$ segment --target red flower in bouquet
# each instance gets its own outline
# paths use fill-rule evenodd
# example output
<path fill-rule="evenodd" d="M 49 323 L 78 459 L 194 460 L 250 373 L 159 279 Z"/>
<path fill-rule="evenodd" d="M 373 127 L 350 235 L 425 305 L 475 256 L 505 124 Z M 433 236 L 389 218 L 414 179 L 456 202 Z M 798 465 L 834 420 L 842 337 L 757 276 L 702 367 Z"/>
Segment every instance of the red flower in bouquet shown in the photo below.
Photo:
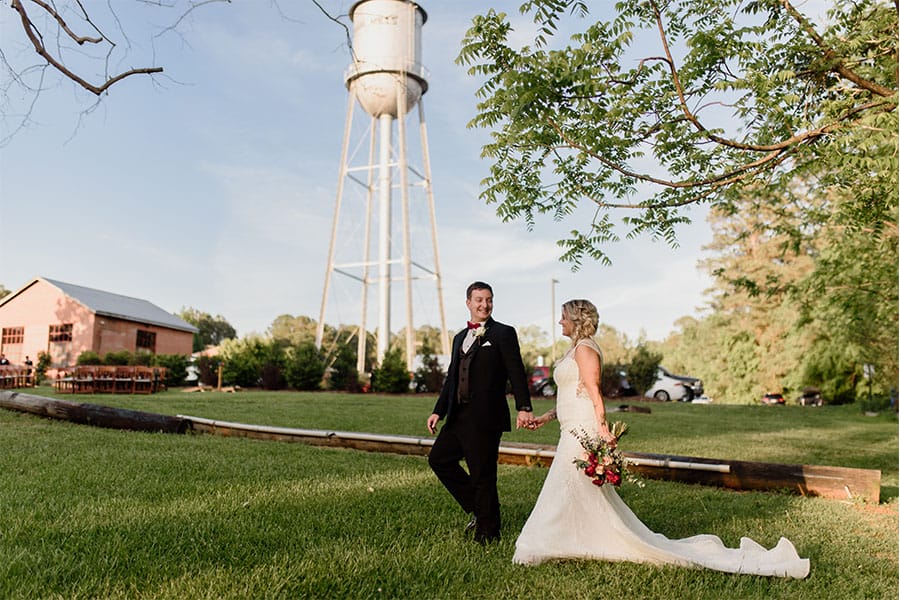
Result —
<path fill-rule="evenodd" d="M 605 470 L 605 476 L 606 482 L 611 484 L 617 486 L 621 484 L 621 473 L 611 470 Z"/>
<path fill-rule="evenodd" d="M 591 437 L 582 429 L 579 434 L 574 429 L 571 433 L 579 440 L 586 453 L 582 457 L 572 460 L 577 468 L 583 471 L 586 476 L 590 478 L 592 483 L 598 487 L 607 484 L 618 486 L 622 483 L 623 478 L 627 478 L 632 482 L 642 487 L 642 482 L 627 469 L 628 461 L 617 447 L 613 447 L 598 436 Z M 614 422 L 610 428 L 617 441 L 627 432 L 628 426 L 621 422 Z"/>

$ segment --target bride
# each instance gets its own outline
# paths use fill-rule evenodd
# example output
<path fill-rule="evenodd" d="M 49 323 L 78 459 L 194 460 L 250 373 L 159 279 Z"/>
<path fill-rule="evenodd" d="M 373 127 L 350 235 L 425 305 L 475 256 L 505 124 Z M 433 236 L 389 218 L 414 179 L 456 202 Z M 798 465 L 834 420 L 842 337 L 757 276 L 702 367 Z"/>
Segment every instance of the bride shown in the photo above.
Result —
<path fill-rule="evenodd" d="M 561 435 L 556 454 L 534 508 L 516 542 L 513 563 L 533 565 L 552 559 L 594 559 L 702 567 L 726 572 L 801 578 L 808 576 L 809 560 L 800 558 L 791 542 L 783 537 L 773 549 L 768 550 L 748 538 L 742 538 L 739 548 L 727 548 L 716 535 L 700 535 L 678 540 L 671 540 L 645 526 L 621 499 L 612 485 L 595 486 L 571 461 L 584 455 L 582 445 L 572 432 L 584 431 L 614 444 L 615 440 L 607 425 L 604 405 L 599 388 L 601 365 L 600 349 L 592 338 L 598 327 L 598 311 L 588 300 L 572 300 L 562 305 L 561 332 L 572 340 L 572 347 L 556 366 L 554 376 L 558 390 L 556 408 L 535 419 L 533 427 L 540 427 L 555 418 L 559 420 Z"/>

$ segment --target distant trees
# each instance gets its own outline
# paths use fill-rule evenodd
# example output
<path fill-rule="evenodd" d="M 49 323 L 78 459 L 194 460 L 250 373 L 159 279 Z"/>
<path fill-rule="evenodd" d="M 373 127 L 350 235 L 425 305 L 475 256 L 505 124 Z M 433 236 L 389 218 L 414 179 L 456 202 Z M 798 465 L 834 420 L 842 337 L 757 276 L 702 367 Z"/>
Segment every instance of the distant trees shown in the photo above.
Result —
<path fill-rule="evenodd" d="M 709 314 L 701 319 L 684 319 L 663 347 L 670 368 L 681 368 L 704 379 L 706 389 L 716 399 L 734 402 L 752 402 L 769 392 L 782 392 L 797 397 L 805 387 L 818 387 L 827 402 L 853 402 L 863 383 L 863 364 L 874 366 L 873 390 L 886 396 L 896 384 L 898 371 L 898 264 L 896 223 L 886 220 L 873 222 L 864 228 L 847 224 L 841 212 L 832 210 L 836 203 L 851 202 L 873 185 L 896 203 L 896 172 L 871 173 L 864 185 L 828 188 L 824 194 L 799 179 L 787 192 L 762 187 L 735 202 L 729 210 L 716 209 L 709 218 L 715 234 L 705 266 L 714 277 Z M 893 152 L 889 137 L 871 133 L 870 151 L 885 154 Z M 821 173 L 817 180 L 829 178 L 831 174 Z"/>
<path fill-rule="evenodd" d="M 193 345 L 193 351 L 198 352 L 209 346 L 217 346 L 227 339 L 236 339 L 236 331 L 222 315 L 213 316 L 208 313 L 190 307 L 181 309 L 177 316 L 200 330 L 194 334 Z"/>

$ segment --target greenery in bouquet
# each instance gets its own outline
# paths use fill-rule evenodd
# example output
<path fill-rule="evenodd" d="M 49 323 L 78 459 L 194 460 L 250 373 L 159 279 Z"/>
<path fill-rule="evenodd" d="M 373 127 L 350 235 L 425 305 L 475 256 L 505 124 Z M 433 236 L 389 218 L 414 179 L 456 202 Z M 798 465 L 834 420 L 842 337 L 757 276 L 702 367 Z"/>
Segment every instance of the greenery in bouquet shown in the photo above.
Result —
<path fill-rule="evenodd" d="M 575 458 L 573 462 L 591 481 L 594 485 L 601 486 L 608 484 L 618 487 L 624 479 L 643 488 L 643 483 L 635 474 L 628 470 L 628 461 L 616 445 L 615 448 L 598 436 L 592 436 L 583 430 L 571 432 L 580 442 L 585 452 L 582 458 Z M 611 424 L 610 431 L 618 442 L 628 431 L 628 425 L 620 421 Z"/>

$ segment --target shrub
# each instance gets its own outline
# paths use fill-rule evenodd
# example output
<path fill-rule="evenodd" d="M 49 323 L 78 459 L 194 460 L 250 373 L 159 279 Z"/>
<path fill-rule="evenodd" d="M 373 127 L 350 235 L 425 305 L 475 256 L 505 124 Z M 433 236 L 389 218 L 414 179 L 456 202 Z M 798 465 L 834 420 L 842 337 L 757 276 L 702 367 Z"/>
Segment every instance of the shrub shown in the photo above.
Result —
<path fill-rule="evenodd" d="M 167 388 L 184 385 L 184 382 L 187 375 L 187 368 L 190 359 L 187 355 L 172 354 L 170 355 L 155 355 L 153 358 L 153 366 L 166 367 L 166 376 L 164 382 Z"/>
<path fill-rule="evenodd" d="M 131 361 L 129 364 L 141 366 L 157 366 L 157 365 L 154 353 L 142 350 L 134 353 L 131 357 Z"/>
<path fill-rule="evenodd" d="M 126 350 L 121 350 L 119 351 L 109 352 L 104 355 L 102 364 L 110 366 L 122 366 L 134 364 L 134 357 L 132 353 Z"/>
<path fill-rule="evenodd" d="M 875 395 L 870 398 L 868 396 L 857 398 L 856 402 L 859 406 L 862 412 L 880 412 L 892 409 L 896 411 L 896 405 L 892 403 L 890 397 L 877 395 Z"/>
<path fill-rule="evenodd" d="M 76 365 L 80 366 L 89 365 L 102 365 L 103 361 L 99 355 L 95 352 L 91 350 L 86 350 L 80 354 L 76 361 Z"/>
<path fill-rule="evenodd" d="M 601 392 L 603 396 L 612 398 L 620 395 L 621 389 L 621 380 L 620 371 L 627 371 L 626 367 L 616 364 L 610 365 L 603 365 L 601 375 Z"/>
<path fill-rule="evenodd" d="M 329 389 L 355 392 L 359 392 L 361 388 L 358 371 L 356 367 L 356 353 L 352 347 L 348 344 L 338 345 L 333 361 L 328 371 L 328 376 L 327 380 Z"/>
<path fill-rule="evenodd" d="M 46 373 L 52 363 L 52 358 L 50 354 L 40 350 L 37 355 L 36 376 L 35 381 L 40 382 L 46 377 Z"/>
<path fill-rule="evenodd" d="M 200 382 L 201 383 L 208 386 L 216 386 L 218 383 L 218 369 L 219 361 L 216 357 L 200 356 L 197 360 L 198 377 Z"/>
<path fill-rule="evenodd" d="M 641 344 L 638 347 L 627 370 L 630 382 L 640 394 L 645 393 L 654 384 L 657 379 L 657 370 L 662 359 L 662 354 L 656 353 L 649 350 L 645 345 Z"/>
<path fill-rule="evenodd" d="M 219 357 L 223 364 L 223 377 L 224 383 L 246 387 L 255 387 L 259 384 L 262 373 L 262 369 L 268 358 L 269 350 L 265 341 L 260 337 L 250 337 L 237 340 L 225 340 L 221 346 L 221 352 Z"/>
<path fill-rule="evenodd" d="M 286 379 L 284 373 L 286 348 L 288 347 L 288 343 L 283 340 L 271 339 L 264 345 L 262 359 L 263 363 L 260 372 L 259 383 L 262 388 L 268 390 L 280 390 L 286 388 Z"/>
<path fill-rule="evenodd" d="M 297 390 L 307 391 L 319 389 L 325 372 L 325 366 L 321 353 L 312 342 L 303 342 L 289 349 L 286 353 L 285 372 L 287 383 Z"/>
<path fill-rule="evenodd" d="M 437 358 L 431 351 L 430 347 L 423 345 L 422 354 L 422 366 L 417 369 L 414 374 L 414 382 L 416 392 L 423 393 L 436 393 L 441 391 L 446 374 L 441 367 L 440 363 Z"/>
<path fill-rule="evenodd" d="M 281 365 L 270 362 L 263 365 L 260 378 L 260 385 L 263 389 L 270 390 L 280 390 L 286 388 L 286 379 L 283 373 Z"/>
<path fill-rule="evenodd" d="M 400 350 L 395 348 L 386 352 L 379 368 L 373 369 L 372 374 L 372 388 L 374 392 L 383 393 L 405 393 L 409 392 L 410 376 L 407 366 L 401 355 Z"/>

